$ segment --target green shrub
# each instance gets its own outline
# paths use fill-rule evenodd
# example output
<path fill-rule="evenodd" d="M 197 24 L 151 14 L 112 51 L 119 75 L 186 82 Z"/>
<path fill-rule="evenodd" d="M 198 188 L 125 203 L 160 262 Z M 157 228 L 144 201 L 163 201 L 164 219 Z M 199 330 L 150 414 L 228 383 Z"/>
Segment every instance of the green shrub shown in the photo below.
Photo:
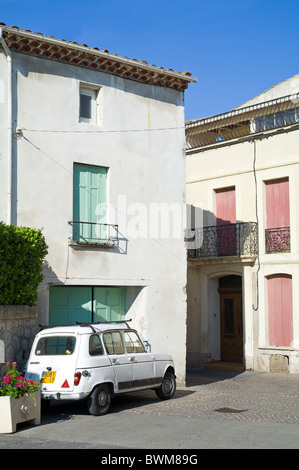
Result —
<path fill-rule="evenodd" d="M 44 258 L 48 252 L 48 248 L 44 237 L 41 230 L 27 227 L 18 227 L 0 222 L 0 305 L 27 305 L 34 306 L 37 300 L 37 291 L 39 283 L 43 280 L 42 267 Z"/>

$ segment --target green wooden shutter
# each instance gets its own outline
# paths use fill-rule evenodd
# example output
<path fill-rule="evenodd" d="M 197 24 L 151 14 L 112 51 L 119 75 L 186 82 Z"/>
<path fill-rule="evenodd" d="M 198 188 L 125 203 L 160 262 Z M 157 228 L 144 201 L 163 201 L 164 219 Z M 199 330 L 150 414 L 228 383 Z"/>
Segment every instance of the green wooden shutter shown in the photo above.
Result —
<path fill-rule="evenodd" d="M 74 240 L 85 242 L 98 242 L 107 240 L 107 229 L 105 225 L 92 225 L 95 224 L 106 224 L 106 205 L 107 175 L 107 168 L 78 164 L 74 164 L 74 171 L 73 207 L 73 215 L 75 223 L 74 226 Z"/>
<path fill-rule="evenodd" d="M 94 320 L 95 322 L 100 321 L 120 321 L 125 319 L 125 287 L 113 287 L 107 288 L 99 287 L 95 287 L 94 290 L 94 306 L 93 304 Z"/>
<path fill-rule="evenodd" d="M 49 325 L 55 325 L 74 324 L 77 322 L 92 322 L 92 287 L 50 286 L 49 313 Z"/>

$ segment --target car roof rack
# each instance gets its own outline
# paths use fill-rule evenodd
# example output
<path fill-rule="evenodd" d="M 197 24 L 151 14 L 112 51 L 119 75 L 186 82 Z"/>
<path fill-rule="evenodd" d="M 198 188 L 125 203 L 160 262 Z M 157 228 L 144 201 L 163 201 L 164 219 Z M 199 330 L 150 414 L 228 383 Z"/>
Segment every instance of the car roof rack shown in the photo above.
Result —
<path fill-rule="evenodd" d="M 82 327 L 89 326 L 92 330 L 93 332 L 97 332 L 96 331 L 93 327 L 93 325 L 102 324 L 126 324 L 127 328 L 129 328 L 128 322 L 132 321 L 132 319 L 128 319 L 130 320 L 126 320 L 120 321 L 122 320 L 116 321 L 107 321 L 89 322 L 76 322 L 76 324 Z"/>
<path fill-rule="evenodd" d="M 49 325 L 45 325 L 39 324 L 38 326 L 42 329 L 47 329 L 59 327 L 67 327 L 74 326 L 74 324 L 65 324 Z"/>
<path fill-rule="evenodd" d="M 43 325 L 39 324 L 38 326 L 42 329 L 47 329 L 59 327 L 70 327 L 76 325 L 78 325 L 82 327 L 88 327 L 88 326 L 93 330 L 91 331 L 96 332 L 92 325 L 103 324 L 125 324 L 129 328 L 128 322 L 132 322 L 132 319 L 127 319 L 129 320 L 109 321 L 87 322 L 76 322 L 75 324 L 71 324 L 51 325 Z"/>

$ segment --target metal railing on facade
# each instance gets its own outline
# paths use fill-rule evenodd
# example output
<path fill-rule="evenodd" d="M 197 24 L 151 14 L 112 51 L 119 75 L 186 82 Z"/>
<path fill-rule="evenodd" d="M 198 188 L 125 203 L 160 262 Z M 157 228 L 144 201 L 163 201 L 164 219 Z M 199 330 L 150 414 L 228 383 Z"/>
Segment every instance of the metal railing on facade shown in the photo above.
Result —
<path fill-rule="evenodd" d="M 266 253 L 290 252 L 291 245 L 290 234 L 290 227 L 285 227 L 281 228 L 276 228 L 266 229 L 265 232 L 266 249 Z"/>
<path fill-rule="evenodd" d="M 299 92 L 292 95 L 246 107 L 238 108 L 230 112 L 210 117 L 192 121 L 186 122 L 186 150 L 219 143 L 259 133 L 292 125 L 299 124 Z"/>
<path fill-rule="evenodd" d="M 99 223 L 76 221 L 70 221 L 69 223 L 73 228 L 73 233 L 71 241 L 78 244 L 108 245 L 113 246 L 118 243 L 118 225 L 113 224 Z"/>
<path fill-rule="evenodd" d="M 197 259 L 200 258 L 235 256 L 239 257 L 244 256 L 256 256 L 258 253 L 258 236 L 257 223 L 253 222 L 248 222 L 244 223 L 228 224 L 225 225 L 211 226 L 190 230 L 188 235 L 190 241 L 193 234 L 193 238 L 201 241 L 201 247 L 192 249 L 194 248 L 188 250 L 188 257 Z"/>

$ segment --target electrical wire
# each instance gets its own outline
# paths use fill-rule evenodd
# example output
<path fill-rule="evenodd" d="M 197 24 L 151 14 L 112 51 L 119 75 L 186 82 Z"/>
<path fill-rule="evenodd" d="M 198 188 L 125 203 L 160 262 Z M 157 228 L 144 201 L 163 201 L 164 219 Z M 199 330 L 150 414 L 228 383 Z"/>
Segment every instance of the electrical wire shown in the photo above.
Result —
<path fill-rule="evenodd" d="M 174 130 L 185 130 L 185 126 L 180 126 L 176 127 L 160 128 L 155 128 L 151 129 L 151 128 L 140 129 L 106 130 L 96 129 L 98 130 L 61 130 L 39 129 L 33 129 L 23 128 L 22 126 L 22 131 L 32 132 L 49 133 L 73 133 L 86 134 L 109 133 L 125 133 L 148 132 L 165 131 Z"/>
<path fill-rule="evenodd" d="M 49 159 L 50 160 L 55 164 L 56 164 L 63 169 L 72 176 L 72 172 L 51 156 L 39 147 L 33 142 L 31 140 L 24 136 L 23 131 L 18 138 L 23 138 L 26 142 L 32 146 L 39 152 Z M 161 247 L 166 249 L 169 254 L 178 261 L 181 262 L 181 259 L 174 253 L 160 242 L 159 239 L 153 238 L 152 239 L 155 243 Z M 64 284 L 68 278 L 69 279 L 68 273 L 69 265 L 69 246 L 68 248 L 67 263 Z M 147 231 L 146 233 L 142 228 L 138 227 L 140 231 L 144 233 L 145 237 L 147 235 Z M 115 207 L 115 211 L 120 214 L 119 210 Z M 22 129 L 22 131 L 24 130 L 26 129 Z"/>

